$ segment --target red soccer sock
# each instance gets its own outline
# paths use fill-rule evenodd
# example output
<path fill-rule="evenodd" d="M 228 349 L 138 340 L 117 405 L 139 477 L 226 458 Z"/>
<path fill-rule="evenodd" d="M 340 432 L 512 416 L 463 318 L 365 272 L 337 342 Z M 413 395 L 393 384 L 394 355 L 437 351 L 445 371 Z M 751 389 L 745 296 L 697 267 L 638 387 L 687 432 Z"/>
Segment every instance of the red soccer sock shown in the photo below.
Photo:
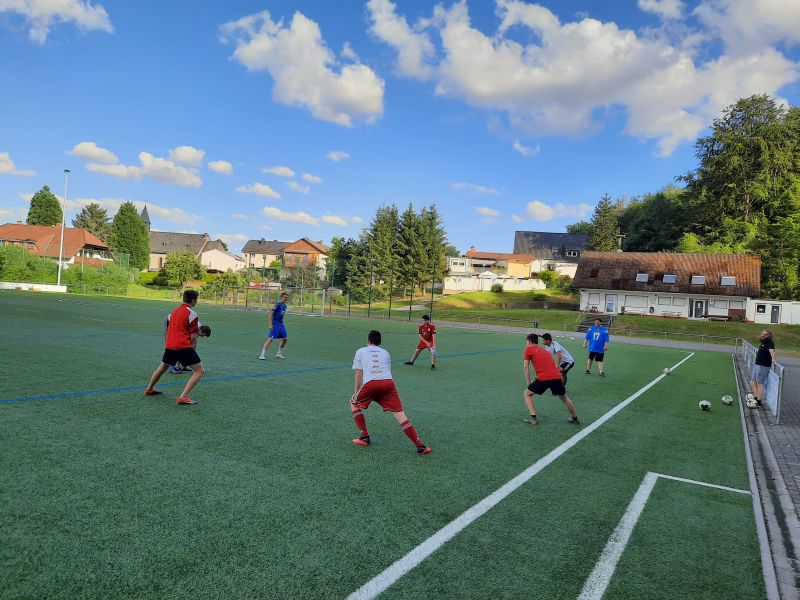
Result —
<path fill-rule="evenodd" d="M 353 417 L 356 425 L 360 431 L 362 437 L 368 437 L 369 435 L 366 423 L 366 420 L 362 410 L 358 410 L 357 412 L 353 413 Z"/>
<path fill-rule="evenodd" d="M 424 444 L 419 437 L 415 428 L 408 419 L 399 425 L 403 432 L 416 446 L 420 446 Z"/>

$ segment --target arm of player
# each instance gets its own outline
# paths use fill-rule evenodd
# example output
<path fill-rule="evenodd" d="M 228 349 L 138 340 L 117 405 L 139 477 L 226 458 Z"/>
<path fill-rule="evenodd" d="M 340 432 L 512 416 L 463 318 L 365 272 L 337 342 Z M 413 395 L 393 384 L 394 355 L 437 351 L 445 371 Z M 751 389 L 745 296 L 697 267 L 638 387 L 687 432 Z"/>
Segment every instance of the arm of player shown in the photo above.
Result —
<path fill-rule="evenodd" d="M 351 399 L 351 402 L 355 402 L 356 397 L 360 390 L 362 386 L 363 380 L 363 370 L 356 368 L 354 378 L 354 393 Z"/>
<path fill-rule="evenodd" d="M 772 349 L 769 349 L 769 352 L 773 362 L 777 361 L 776 360 L 776 352 L 774 348 L 770 348 Z"/>
<path fill-rule="evenodd" d="M 523 362 L 524 368 L 523 368 L 526 379 L 527 385 L 530 385 L 532 381 L 531 377 L 530 368 L 530 362 L 527 358 Z"/>
<path fill-rule="evenodd" d="M 561 371 L 562 358 L 562 354 L 559 350 L 556 354 L 556 365 Z"/>

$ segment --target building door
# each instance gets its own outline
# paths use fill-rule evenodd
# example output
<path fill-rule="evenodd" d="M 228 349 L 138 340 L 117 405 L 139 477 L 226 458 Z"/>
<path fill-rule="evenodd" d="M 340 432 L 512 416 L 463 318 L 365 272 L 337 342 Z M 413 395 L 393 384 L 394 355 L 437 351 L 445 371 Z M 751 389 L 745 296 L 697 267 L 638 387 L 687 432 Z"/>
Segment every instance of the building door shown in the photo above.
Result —
<path fill-rule="evenodd" d="M 606 301 L 605 312 L 608 313 L 616 313 L 617 298 L 617 294 L 606 294 L 605 299 L 606 297 Z"/>
<path fill-rule="evenodd" d="M 775 324 L 780 324 L 780 305 L 771 305 L 771 314 L 770 323 Z"/>
<path fill-rule="evenodd" d="M 694 300 L 694 318 L 702 318 L 705 313 L 705 305 L 704 301 L 700 300 Z"/>

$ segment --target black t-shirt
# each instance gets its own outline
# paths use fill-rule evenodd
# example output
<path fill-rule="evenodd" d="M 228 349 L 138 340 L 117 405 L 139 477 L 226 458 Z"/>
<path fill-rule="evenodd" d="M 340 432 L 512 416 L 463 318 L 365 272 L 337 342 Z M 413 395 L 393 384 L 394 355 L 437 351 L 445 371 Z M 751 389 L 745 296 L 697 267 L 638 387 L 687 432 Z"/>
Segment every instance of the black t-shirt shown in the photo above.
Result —
<path fill-rule="evenodd" d="M 755 364 L 768 367 L 772 366 L 772 357 L 770 353 L 770 350 L 775 348 L 775 344 L 771 339 L 766 341 L 762 342 L 758 349 L 756 357 Z"/>

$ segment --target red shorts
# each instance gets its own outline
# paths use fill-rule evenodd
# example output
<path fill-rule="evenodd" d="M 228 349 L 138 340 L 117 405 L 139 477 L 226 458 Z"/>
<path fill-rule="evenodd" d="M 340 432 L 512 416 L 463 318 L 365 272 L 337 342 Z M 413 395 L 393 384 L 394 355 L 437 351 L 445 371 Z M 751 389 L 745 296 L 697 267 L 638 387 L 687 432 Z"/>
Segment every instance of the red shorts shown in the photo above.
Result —
<path fill-rule="evenodd" d="M 392 379 L 387 380 L 373 380 L 364 385 L 351 403 L 355 407 L 359 409 L 366 409 L 373 400 L 380 405 L 384 411 L 391 412 L 400 412 L 404 410 L 398 393 Z"/>
<path fill-rule="evenodd" d="M 429 346 L 424 342 L 420 341 L 420 342 L 417 347 L 418 351 L 419 350 L 429 349 Z"/>

